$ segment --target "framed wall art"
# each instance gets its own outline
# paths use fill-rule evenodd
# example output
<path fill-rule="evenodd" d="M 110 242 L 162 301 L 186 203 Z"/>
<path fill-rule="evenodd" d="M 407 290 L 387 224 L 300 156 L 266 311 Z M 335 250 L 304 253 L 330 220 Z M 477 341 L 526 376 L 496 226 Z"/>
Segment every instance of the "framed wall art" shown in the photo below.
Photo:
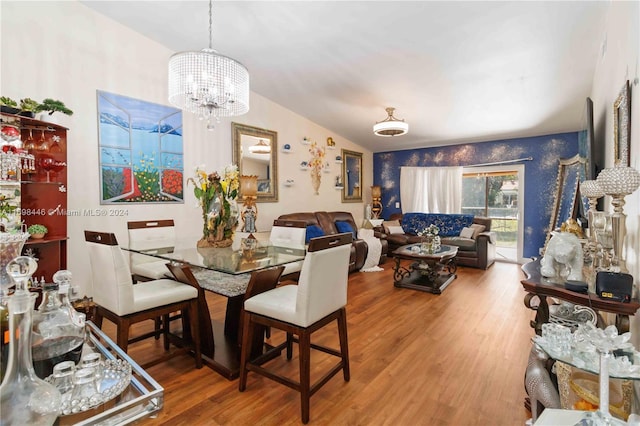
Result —
<path fill-rule="evenodd" d="M 631 125 L 630 119 L 631 113 L 631 93 L 628 79 L 624 85 L 613 105 L 614 119 L 614 159 L 622 165 L 629 166 L 630 162 L 630 147 Z"/>
<path fill-rule="evenodd" d="M 102 91 L 97 91 L 100 180 L 100 204 L 142 203 L 184 203 L 183 190 L 184 185 L 183 168 L 182 113 L 179 109 Z"/>

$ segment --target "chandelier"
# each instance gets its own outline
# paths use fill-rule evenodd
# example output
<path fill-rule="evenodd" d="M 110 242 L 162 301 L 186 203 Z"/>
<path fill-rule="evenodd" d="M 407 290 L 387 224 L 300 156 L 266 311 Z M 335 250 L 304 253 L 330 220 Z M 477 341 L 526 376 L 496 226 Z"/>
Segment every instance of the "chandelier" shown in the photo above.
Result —
<path fill-rule="evenodd" d="M 376 123 L 373 127 L 373 131 L 376 135 L 385 137 L 389 137 L 403 135 L 407 133 L 410 125 L 403 120 L 396 119 L 393 115 L 395 108 L 387 107 L 386 112 L 388 113 L 388 117 L 384 120 Z"/>
<path fill-rule="evenodd" d="M 260 140 L 259 142 L 254 145 L 248 147 L 250 153 L 257 154 L 268 154 L 272 151 L 271 150 L 270 144 L 266 143 L 264 140 Z"/>
<path fill-rule="evenodd" d="M 189 51 L 179 52 L 171 56 L 168 66 L 168 84 L 169 102 L 178 108 L 198 115 L 199 119 L 208 120 L 208 129 L 214 129 L 212 121 L 214 117 L 218 122 L 220 117 L 227 117 L 245 114 L 249 109 L 249 75 L 247 69 L 243 65 L 231 58 L 217 53 L 212 47 L 212 1 L 209 0 L 209 47 L 198 51 Z"/>

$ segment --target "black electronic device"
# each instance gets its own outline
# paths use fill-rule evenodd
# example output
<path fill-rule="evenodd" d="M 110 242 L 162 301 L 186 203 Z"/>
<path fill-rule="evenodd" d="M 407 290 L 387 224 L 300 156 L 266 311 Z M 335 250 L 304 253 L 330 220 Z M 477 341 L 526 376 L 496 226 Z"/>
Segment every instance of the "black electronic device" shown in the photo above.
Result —
<path fill-rule="evenodd" d="M 580 293 L 585 293 L 585 295 L 588 291 L 588 285 L 585 281 L 570 280 L 565 282 L 564 287 L 568 290 Z"/>
<path fill-rule="evenodd" d="M 603 271 L 599 271 L 596 276 L 596 294 L 602 299 L 611 300 L 621 302 L 630 302 L 631 298 L 633 282 L 633 277 L 629 274 Z"/>

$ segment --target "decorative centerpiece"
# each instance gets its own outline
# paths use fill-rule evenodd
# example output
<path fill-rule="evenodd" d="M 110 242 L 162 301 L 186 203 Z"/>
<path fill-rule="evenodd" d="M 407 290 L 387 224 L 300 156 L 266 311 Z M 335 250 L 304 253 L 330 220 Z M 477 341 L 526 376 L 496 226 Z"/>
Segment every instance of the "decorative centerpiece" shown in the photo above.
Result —
<path fill-rule="evenodd" d="M 423 238 L 421 245 L 421 251 L 425 253 L 432 254 L 438 251 L 440 247 L 441 243 L 439 235 L 439 228 L 435 225 L 432 224 L 417 234 Z"/>
<path fill-rule="evenodd" d="M 318 146 L 316 142 L 312 142 L 309 151 L 311 154 L 311 159 L 308 164 L 311 172 L 311 177 L 312 183 L 314 190 L 315 195 L 319 195 L 319 188 L 321 181 L 321 172 L 325 165 L 325 149 Z"/>
<path fill-rule="evenodd" d="M 239 186 L 239 174 L 237 165 L 230 165 L 225 168 L 222 176 L 217 172 L 207 174 L 204 170 L 204 165 L 196 167 L 195 177 L 188 179 L 187 183 L 191 182 L 194 186 L 194 194 L 202 211 L 203 225 L 203 237 L 197 242 L 197 247 L 226 247 L 231 246 L 236 225 L 238 221 L 238 209 L 236 200 Z"/>

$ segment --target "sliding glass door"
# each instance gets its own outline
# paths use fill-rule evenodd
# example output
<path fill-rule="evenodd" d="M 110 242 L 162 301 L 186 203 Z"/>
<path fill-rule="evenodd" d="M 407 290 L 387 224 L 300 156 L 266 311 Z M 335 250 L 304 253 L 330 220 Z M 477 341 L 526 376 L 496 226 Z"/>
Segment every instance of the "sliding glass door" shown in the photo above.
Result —
<path fill-rule="evenodd" d="M 492 219 L 491 230 L 497 234 L 497 255 L 496 260 L 511 262 L 518 262 L 522 256 L 522 209 L 521 202 L 523 195 L 523 183 L 520 177 L 524 175 L 522 166 L 473 167 L 465 168 L 463 175 L 462 192 L 462 213 L 485 217 Z"/>

